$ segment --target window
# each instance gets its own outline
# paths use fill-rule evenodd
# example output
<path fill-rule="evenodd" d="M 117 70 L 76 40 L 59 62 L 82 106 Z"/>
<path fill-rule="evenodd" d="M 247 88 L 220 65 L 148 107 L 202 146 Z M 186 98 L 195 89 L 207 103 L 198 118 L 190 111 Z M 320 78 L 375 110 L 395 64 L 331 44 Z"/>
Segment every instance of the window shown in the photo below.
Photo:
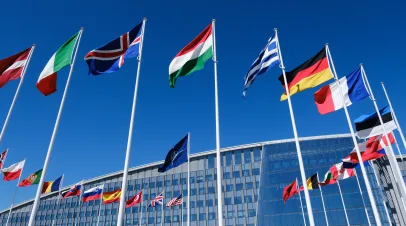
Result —
<path fill-rule="evenodd" d="M 241 176 L 241 174 L 239 170 L 235 170 L 237 171 L 233 171 L 233 178 L 240 178 Z"/>
<path fill-rule="evenodd" d="M 215 155 L 209 155 L 208 158 L 208 168 L 210 169 L 214 168 L 215 164 Z"/>
<path fill-rule="evenodd" d="M 227 152 L 225 153 L 226 161 L 226 166 L 231 166 L 232 164 L 232 152 Z"/>
<path fill-rule="evenodd" d="M 228 192 L 233 191 L 234 185 L 232 184 L 226 184 L 226 192 Z"/>
<path fill-rule="evenodd" d="M 252 162 L 251 155 L 251 150 L 247 149 L 249 150 L 244 150 L 244 163 L 250 163 Z"/>
<path fill-rule="evenodd" d="M 199 221 L 203 221 L 206 220 L 206 214 L 204 213 L 200 213 L 199 216 Z"/>
<path fill-rule="evenodd" d="M 249 189 L 253 189 L 253 182 L 246 182 L 246 184 L 245 184 L 247 191 Z"/>
<path fill-rule="evenodd" d="M 239 183 L 237 184 L 236 182 L 236 191 L 239 191 L 243 190 L 243 183 Z"/>
<path fill-rule="evenodd" d="M 224 198 L 224 205 L 232 205 L 232 198 L 231 197 L 229 198 Z"/>
<path fill-rule="evenodd" d="M 261 161 L 261 150 L 259 148 L 255 148 L 253 154 L 254 152 L 254 162 L 258 162 Z"/>
<path fill-rule="evenodd" d="M 242 204 L 242 197 L 241 196 L 238 196 L 234 197 L 234 204 Z"/>
<path fill-rule="evenodd" d="M 209 207 L 213 206 L 213 200 L 211 199 L 207 199 L 206 202 L 206 206 Z"/>

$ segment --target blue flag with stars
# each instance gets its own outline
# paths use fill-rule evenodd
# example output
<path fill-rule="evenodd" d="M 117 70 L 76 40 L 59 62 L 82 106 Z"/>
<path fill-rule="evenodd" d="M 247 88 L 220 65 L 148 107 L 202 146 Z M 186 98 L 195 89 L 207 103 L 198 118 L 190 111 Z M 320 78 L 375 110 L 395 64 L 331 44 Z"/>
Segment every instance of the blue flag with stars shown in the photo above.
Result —
<path fill-rule="evenodd" d="M 165 159 L 165 161 L 163 165 L 157 171 L 162 173 L 167 171 L 170 169 L 177 167 L 182 164 L 187 162 L 188 160 L 188 147 L 189 135 L 186 135 L 183 139 L 176 144 L 168 153 Z"/>

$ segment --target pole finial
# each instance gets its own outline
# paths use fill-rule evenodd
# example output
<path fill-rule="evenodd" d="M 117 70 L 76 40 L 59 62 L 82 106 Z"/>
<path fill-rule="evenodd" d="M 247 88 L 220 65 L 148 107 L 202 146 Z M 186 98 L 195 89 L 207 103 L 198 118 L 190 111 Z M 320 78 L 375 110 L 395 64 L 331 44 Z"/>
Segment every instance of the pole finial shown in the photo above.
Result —
<path fill-rule="evenodd" d="M 363 65 L 363 63 L 360 63 L 361 68 Z"/>
<path fill-rule="evenodd" d="M 328 46 L 328 43 L 326 43 L 325 46 Z"/>
<path fill-rule="evenodd" d="M 81 27 L 80 30 L 84 30 L 84 27 Z"/>
<path fill-rule="evenodd" d="M 145 17 L 144 16 L 143 21 L 147 21 L 147 18 Z"/>
<path fill-rule="evenodd" d="M 34 47 L 37 45 L 35 44 L 31 45 Z"/>
<path fill-rule="evenodd" d="M 212 19 L 212 22 L 216 22 L 216 19 Z"/>
<path fill-rule="evenodd" d="M 384 85 L 384 82 L 381 82 L 382 85 Z"/>
<path fill-rule="evenodd" d="M 274 28 L 274 30 L 276 33 L 278 29 L 276 28 Z"/>

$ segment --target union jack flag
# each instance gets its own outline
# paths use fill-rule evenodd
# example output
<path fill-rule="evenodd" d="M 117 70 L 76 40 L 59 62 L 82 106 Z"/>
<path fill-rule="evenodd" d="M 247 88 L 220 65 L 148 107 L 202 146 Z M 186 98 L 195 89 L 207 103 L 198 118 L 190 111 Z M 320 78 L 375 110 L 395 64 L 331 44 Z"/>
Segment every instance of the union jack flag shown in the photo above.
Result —
<path fill-rule="evenodd" d="M 122 35 L 114 40 L 103 46 L 93 50 L 88 53 L 84 58 L 89 68 L 89 75 L 99 75 L 105 73 L 112 73 L 117 71 L 124 63 L 124 58 L 133 58 L 138 56 L 140 51 L 141 36 L 143 27 L 143 23 L 140 23 L 130 31 Z"/>
<path fill-rule="evenodd" d="M 150 205 L 154 207 L 157 205 L 155 204 L 163 205 L 162 200 L 163 202 L 163 193 L 164 191 L 161 192 L 161 193 L 152 200 Z"/>
<path fill-rule="evenodd" d="M 182 193 L 181 195 L 173 199 L 166 204 L 167 207 L 178 206 L 176 205 L 181 205 L 183 201 L 182 197 Z"/>

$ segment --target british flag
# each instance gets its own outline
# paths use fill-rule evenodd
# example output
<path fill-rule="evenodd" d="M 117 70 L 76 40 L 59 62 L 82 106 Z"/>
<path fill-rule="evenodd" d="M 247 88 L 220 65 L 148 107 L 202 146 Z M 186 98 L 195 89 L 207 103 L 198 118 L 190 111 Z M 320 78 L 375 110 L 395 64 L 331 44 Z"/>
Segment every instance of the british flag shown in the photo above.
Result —
<path fill-rule="evenodd" d="M 163 205 L 162 200 L 163 202 L 163 192 L 162 192 L 152 200 L 150 205 L 154 207 L 157 205 L 155 204 Z"/>
<path fill-rule="evenodd" d="M 84 58 L 89 68 L 89 75 L 99 75 L 105 73 L 112 73 L 117 71 L 124 63 L 124 58 L 133 58 L 138 56 L 140 52 L 141 35 L 143 27 L 143 23 L 140 23 L 130 31 L 122 35 L 114 40 L 103 46 L 93 50 L 88 53 Z"/>

